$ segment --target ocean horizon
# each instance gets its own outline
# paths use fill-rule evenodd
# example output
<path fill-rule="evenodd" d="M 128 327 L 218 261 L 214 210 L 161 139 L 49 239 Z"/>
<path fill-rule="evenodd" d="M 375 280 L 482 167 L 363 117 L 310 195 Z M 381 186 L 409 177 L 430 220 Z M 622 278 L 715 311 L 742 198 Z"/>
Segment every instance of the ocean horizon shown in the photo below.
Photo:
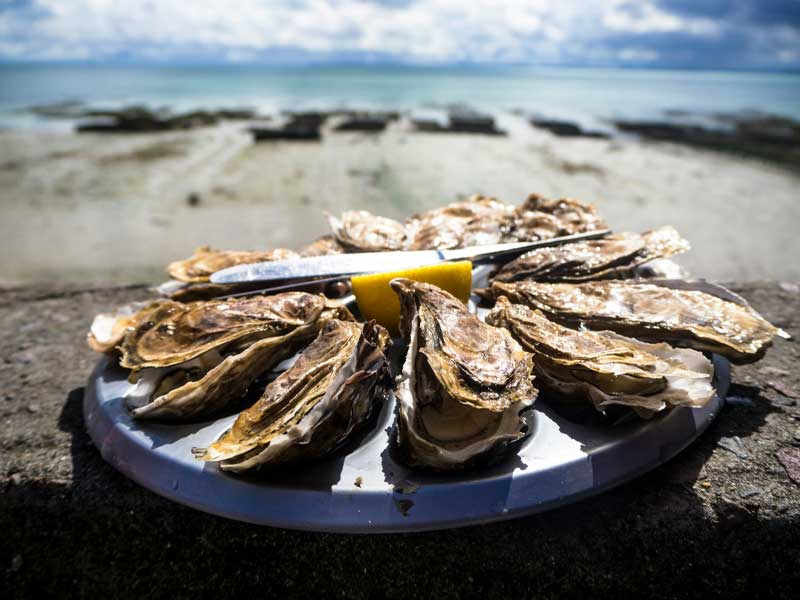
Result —
<path fill-rule="evenodd" d="M 705 116 L 753 111 L 800 119 L 800 74 L 791 72 L 717 71 L 664 69 L 508 66 L 310 65 L 302 66 L 239 65 L 148 65 L 39 64 L 0 64 L 0 126 L 11 128 L 49 128 L 70 127 L 68 123 L 31 114 L 29 107 L 70 102 L 113 108 L 135 104 L 156 108 L 165 106 L 177 111 L 200 108 L 249 107 L 267 115 L 290 109 L 436 110 L 451 104 L 463 104 L 489 112 L 520 110 L 546 117 L 568 119 L 593 127 L 611 119 L 685 119 L 687 115 Z"/>

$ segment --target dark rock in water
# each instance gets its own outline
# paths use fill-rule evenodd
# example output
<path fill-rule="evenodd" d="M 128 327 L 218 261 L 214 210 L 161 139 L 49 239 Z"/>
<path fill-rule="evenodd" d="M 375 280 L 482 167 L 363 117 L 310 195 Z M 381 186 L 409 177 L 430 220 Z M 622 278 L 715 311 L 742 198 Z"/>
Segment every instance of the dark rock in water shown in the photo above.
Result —
<path fill-rule="evenodd" d="M 548 130 L 555 135 L 561 137 L 586 137 L 602 139 L 609 139 L 610 136 L 606 133 L 600 131 L 590 130 L 585 130 L 576 123 L 565 121 L 546 119 L 537 119 L 535 118 L 530 120 L 530 124 L 536 128 Z"/>
<path fill-rule="evenodd" d="M 217 124 L 219 119 L 216 113 L 202 110 L 173 115 L 165 111 L 153 111 L 144 107 L 134 106 L 118 110 L 89 110 L 84 114 L 91 119 L 78 123 L 76 129 L 80 132 L 123 132 L 127 133 L 152 132 L 186 129 Z"/>
<path fill-rule="evenodd" d="M 257 116 L 254 110 L 245 109 L 197 110 L 183 113 L 173 114 L 167 109 L 153 110 L 143 106 L 130 106 L 120 109 L 91 108 L 78 110 L 70 109 L 69 114 L 63 112 L 56 114 L 51 112 L 50 116 L 77 118 L 84 119 L 75 126 L 78 132 L 112 132 L 131 133 L 169 131 L 215 125 L 221 120 L 234 120 L 251 119 Z"/>
<path fill-rule="evenodd" d="M 225 120 L 248 120 L 257 118 L 258 114 L 255 110 L 247 108 L 233 108 L 229 109 L 222 109 L 215 111 L 218 118 Z"/>
<path fill-rule="evenodd" d="M 453 133 L 472 133 L 488 135 L 506 135 L 505 131 L 497 128 L 493 116 L 479 112 L 467 107 L 455 106 L 448 111 L 448 123 L 444 126 L 437 120 L 424 118 L 412 119 L 411 123 L 415 130 L 422 132 Z"/>
<path fill-rule="evenodd" d="M 720 126 L 715 128 L 691 123 L 681 123 L 665 121 L 638 121 L 618 120 L 613 123 L 620 131 L 636 134 L 644 138 L 659 141 L 669 141 L 704 148 L 760 158 L 792 166 L 800 166 L 800 122 L 778 116 L 755 113 L 732 115 L 714 115 Z"/>
<path fill-rule="evenodd" d="M 448 116 L 449 122 L 448 130 L 454 132 L 477 133 L 492 135 L 506 135 L 506 132 L 498 129 L 496 127 L 494 118 L 490 115 L 471 110 L 460 109 L 455 111 L 451 111 Z"/>
<path fill-rule="evenodd" d="M 339 124 L 333 129 L 336 131 L 352 131 L 379 132 L 384 130 L 389 123 L 399 117 L 398 113 L 391 112 L 387 113 L 354 113 L 350 114 Z"/>
<path fill-rule="evenodd" d="M 415 130 L 422 132 L 440 132 L 447 131 L 448 128 L 435 119 L 431 119 L 417 118 L 410 121 Z"/>
<path fill-rule="evenodd" d="M 314 112 L 305 112 L 303 113 L 292 113 L 287 122 L 282 125 L 255 127 L 251 127 L 249 131 L 253 134 L 255 142 L 278 140 L 320 140 L 320 127 L 328 116 L 328 113 Z"/>

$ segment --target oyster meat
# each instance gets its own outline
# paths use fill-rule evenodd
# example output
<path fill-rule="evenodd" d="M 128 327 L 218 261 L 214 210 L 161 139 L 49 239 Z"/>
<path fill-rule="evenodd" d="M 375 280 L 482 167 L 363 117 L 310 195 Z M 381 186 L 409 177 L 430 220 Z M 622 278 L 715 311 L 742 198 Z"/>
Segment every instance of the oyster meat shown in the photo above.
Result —
<path fill-rule="evenodd" d="M 299 255 L 291 250 L 281 248 L 264 251 L 226 251 L 214 250 L 207 246 L 202 246 L 196 250 L 191 258 L 170 263 L 167 268 L 168 274 L 175 280 L 192 283 L 199 283 L 208 282 L 211 274 L 223 269 L 241 264 L 247 264 L 295 258 Z"/>
<path fill-rule="evenodd" d="M 633 280 L 611 280 L 574 284 L 540 283 L 526 280 L 509 283 L 495 282 L 491 285 L 494 297 L 507 296 L 512 302 L 526 305 L 544 312 L 548 317 L 568 325 L 584 324 L 593 329 L 610 330 L 643 340 L 668 343 L 718 353 L 737 363 L 753 362 L 762 356 L 776 335 L 787 335 L 769 323 L 747 304 L 734 301 L 737 297 L 723 289 L 701 284 L 707 291 L 692 289 L 685 283 L 675 285 L 655 282 L 644 283 Z"/>
<path fill-rule="evenodd" d="M 526 279 L 538 281 L 573 282 L 601 279 L 619 279 L 633 276 L 635 268 L 654 259 L 666 258 L 689 250 L 689 245 L 673 227 L 666 226 L 640 234 L 626 233 L 611 235 L 601 239 L 580 242 L 547 248 L 537 248 L 506 264 L 494 277 L 495 281 L 508 282 Z"/>
<path fill-rule="evenodd" d="M 397 413 L 397 442 L 404 461 L 411 466 L 442 470 L 462 469 L 479 462 L 489 462 L 500 457 L 508 444 L 522 438 L 526 428 L 526 419 L 522 411 L 533 404 L 537 393 L 532 381 L 533 360 L 531 354 L 525 352 L 506 330 L 488 325 L 469 312 L 464 304 L 448 293 L 432 285 L 399 278 L 390 283 L 400 299 L 401 309 L 400 331 L 408 343 L 407 355 L 396 387 Z"/>
<path fill-rule="evenodd" d="M 254 381 L 307 344 L 327 322 L 333 319 L 353 319 L 348 310 L 342 305 L 323 296 L 297 292 L 184 304 L 167 300 L 154 302 L 134 315 L 138 326 L 127 330 L 118 346 L 122 353 L 121 366 L 134 370 L 131 379 L 136 383 L 125 399 L 134 417 L 170 420 L 186 420 L 214 413 L 231 401 L 242 396 Z"/>
<path fill-rule="evenodd" d="M 251 407 L 240 414 L 231 428 L 198 456 L 202 460 L 219 462 L 222 469 L 238 472 L 324 456 L 344 443 L 353 431 L 367 420 L 377 399 L 385 395 L 388 382 L 386 352 L 391 342 L 387 331 L 372 321 L 363 324 L 336 320 L 331 320 L 308 347 L 300 354 L 293 366 L 268 385 L 262 397 Z"/>
<path fill-rule="evenodd" d="M 644 417 L 670 406 L 702 407 L 714 396 L 712 363 L 701 353 L 695 350 L 674 348 L 666 343 L 646 343 L 608 331 L 573 330 L 550 321 L 541 311 L 513 303 L 501 296 L 486 318 L 487 323 L 508 329 L 519 344 L 534 355 L 535 372 L 540 386 L 553 392 L 557 399 L 589 400 L 599 412 L 614 404 L 630 406 Z"/>
<path fill-rule="evenodd" d="M 348 252 L 372 252 L 400 250 L 404 247 L 405 233 L 403 224 L 392 219 L 375 215 L 365 210 L 346 211 L 339 218 L 332 216 L 328 217 L 330 226 L 337 240 Z"/>

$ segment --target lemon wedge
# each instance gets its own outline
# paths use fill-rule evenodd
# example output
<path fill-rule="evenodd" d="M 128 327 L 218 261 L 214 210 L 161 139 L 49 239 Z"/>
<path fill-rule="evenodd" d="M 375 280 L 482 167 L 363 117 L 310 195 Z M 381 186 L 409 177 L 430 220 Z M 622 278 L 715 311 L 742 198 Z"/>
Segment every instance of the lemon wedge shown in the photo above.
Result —
<path fill-rule="evenodd" d="M 397 335 L 400 312 L 399 299 L 388 284 L 392 279 L 402 277 L 435 285 L 449 292 L 466 304 L 470 294 L 472 279 L 472 263 L 468 261 L 458 261 L 397 271 L 355 276 L 351 278 L 352 289 L 357 301 L 359 310 L 365 319 L 374 319 L 389 330 L 393 335 Z"/>

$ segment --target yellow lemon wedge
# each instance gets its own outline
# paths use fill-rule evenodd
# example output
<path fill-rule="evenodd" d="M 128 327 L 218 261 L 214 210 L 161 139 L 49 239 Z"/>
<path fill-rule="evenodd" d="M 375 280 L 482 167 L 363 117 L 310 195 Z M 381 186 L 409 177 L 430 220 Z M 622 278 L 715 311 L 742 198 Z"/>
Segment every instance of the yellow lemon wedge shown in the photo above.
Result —
<path fill-rule="evenodd" d="M 393 335 L 397 335 L 400 313 L 400 306 L 398 298 L 388 283 L 393 279 L 402 277 L 435 285 L 449 292 L 466 304 L 470 294 L 472 279 L 472 263 L 468 261 L 459 261 L 396 271 L 355 276 L 351 278 L 352 289 L 357 301 L 359 310 L 365 319 L 374 319 L 389 330 Z"/>

